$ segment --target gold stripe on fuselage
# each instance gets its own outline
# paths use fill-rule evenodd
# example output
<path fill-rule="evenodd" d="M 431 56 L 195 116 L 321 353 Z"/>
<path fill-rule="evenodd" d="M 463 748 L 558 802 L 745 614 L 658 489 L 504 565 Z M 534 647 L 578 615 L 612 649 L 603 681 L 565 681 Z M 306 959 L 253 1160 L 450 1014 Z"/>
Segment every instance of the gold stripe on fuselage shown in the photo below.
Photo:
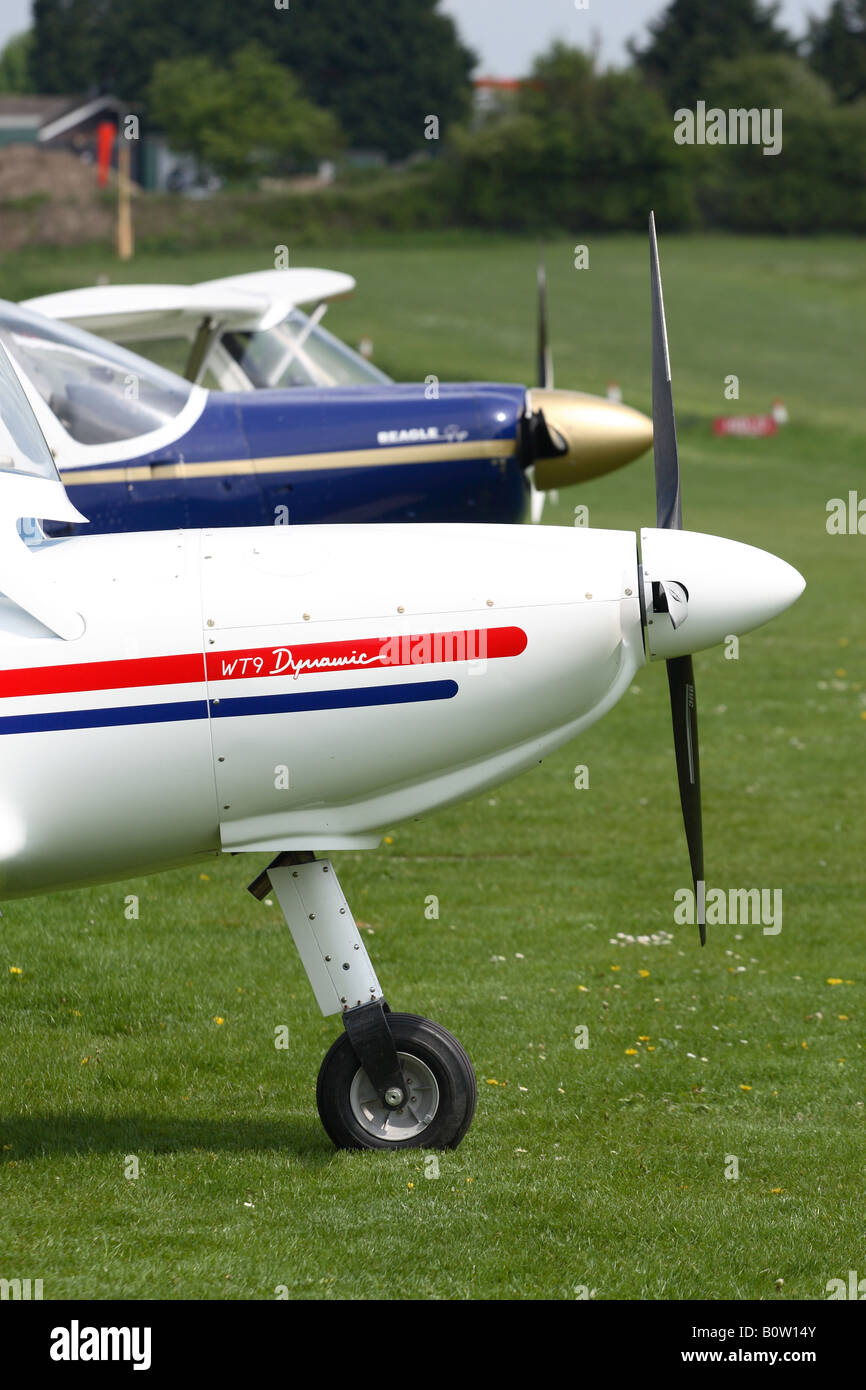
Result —
<path fill-rule="evenodd" d="M 61 469 L 62 480 L 67 487 L 88 484 L 134 483 L 152 480 L 188 479 L 233 476 L 249 473 L 261 474 L 438 462 L 480 458 L 503 459 L 515 455 L 516 441 L 511 439 L 378 448 L 251 459 L 133 465 L 128 467 Z"/>

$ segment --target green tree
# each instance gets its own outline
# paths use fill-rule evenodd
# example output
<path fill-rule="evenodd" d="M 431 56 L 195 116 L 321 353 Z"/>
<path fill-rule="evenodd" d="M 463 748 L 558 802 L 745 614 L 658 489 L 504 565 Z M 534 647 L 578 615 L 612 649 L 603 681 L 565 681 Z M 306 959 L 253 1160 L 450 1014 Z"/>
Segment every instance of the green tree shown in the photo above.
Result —
<path fill-rule="evenodd" d="M 449 162 L 455 215 L 486 225 L 521 228 L 569 226 L 577 230 L 608 227 L 645 229 L 647 211 L 654 206 L 668 227 L 689 225 L 694 216 L 691 194 L 673 138 L 673 125 L 657 94 L 647 89 L 634 72 L 597 73 L 591 56 L 558 42 L 536 62 L 511 111 L 496 113 L 473 131 L 457 130 L 452 138 Z"/>
<path fill-rule="evenodd" d="M 838 107 L 829 86 L 803 62 L 781 55 L 756 56 L 716 65 L 707 76 L 706 92 L 707 105 L 728 109 L 754 106 L 760 91 L 762 105 L 783 111 L 782 152 L 767 158 L 758 144 L 684 148 L 681 152 L 698 188 L 699 205 L 706 222 L 749 232 L 807 233 L 831 230 L 862 230 L 866 195 L 866 140 L 864 136 L 865 102 Z"/>
<path fill-rule="evenodd" d="M 437 148 L 423 137 L 427 115 L 437 116 L 442 134 L 469 111 L 472 93 L 470 74 L 476 57 L 460 42 L 452 19 L 438 12 L 439 0 L 364 0 L 364 4 L 346 4 L 344 0 L 292 0 L 291 23 L 278 16 L 272 38 L 280 57 L 300 75 L 311 98 L 335 112 L 353 147 L 383 149 L 390 158 L 399 158 L 421 148 Z"/>
<path fill-rule="evenodd" d="M 30 77 L 35 91 L 47 94 L 74 94 L 94 91 L 99 88 L 100 57 L 105 23 L 112 0 L 32 0 L 33 43 L 29 55 Z"/>
<path fill-rule="evenodd" d="M 555 132 L 560 150 L 569 147 L 568 165 L 559 167 L 559 177 L 568 176 L 574 187 L 574 216 L 585 225 L 643 228 L 649 208 L 654 206 L 669 227 L 690 221 L 690 197 L 677 171 L 679 164 L 673 140 L 672 123 L 657 93 L 648 88 L 634 71 L 597 72 L 593 56 L 557 41 L 550 50 L 536 59 L 529 82 L 521 89 L 521 104 L 538 117 L 551 138 Z"/>
<path fill-rule="evenodd" d="M 169 58 L 206 57 L 221 65 L 232 52 L 255 40 L 296 75 L 310 101 L 334 113 L 353 147 L 379 148 L 395 159 L 431 145 L 425 139 L 425 117 L 437 115 L 442 133 L 470 109 L 473 56 L 460 42 L 453 21 L 439 12 L 439 0 L 366 0 L 360 5 L 345 4 L 345 0 L 290 0 L 290 7 L 277 9 L 272 0 L 210 0 L 196 5 L 167 0 L 43 0 L 34 0 L 34 29 L 39 56 L 31 70 L 42 91 L 112 90 L 131 103 L 143 103 L 156 64 Z"/>
<path fill-rule="evenodd" d="M 783 109 L 785 118 L 798 114 L 807 115 L 832 107 L 834 103 L 833 93 L 827 83 L 814 73 L 805 62 L 786 55 L 768 55 L 752 54 L 734 61 L 717 62 L 708 72 L 705 85 L 706 105 L 726 109 L 758 106 Z"/>
<path fill-rule="evenodd" d="M 806 50 L 809 62 L 816 72 L 830 84 L 840 100 L 848 102 L 866 94 L 866 0 L 835 0 L 825 19 L 810 19 Z"/>
<path fill-rule="evenodd" d="M 258 45 L 252 44 L 235 53 L 222 68 L 205 56 L 180 58 L 157 63 L 149 88 L 149 104 L 174 149 L 195 155 L 202 163 L 229 178 L 240 178 L 293 169 L 301 163 L 335 153 L 340 143 L 339 126 L 332 115 L 317 108 L 300 93 L 297 80 Z"/>
<path fill-rule="evenodd" d="M 35 91 L 30 72 L 30 55 L 33 45 L 32 33 L 28 31 L 14 36 L 8 40 L 0 55 L 0 93 L 17 94 L 27 94 Z"/>
<path fill-rule="evenodd" d="M 671 109 L 695 106 L 697 100 L 706 97 L 706 78 L 717 61 L 739 59 L 752 54 L 793 53 L 795 43 L 777 24 L 778 3 L 766 6 L 757 0 L 672 0 L 663 14 L 649 26 L 649 43 L 642 49 L 633 40 L 628 46 L 636 65 L 648 80 L 661 91 Z"/>

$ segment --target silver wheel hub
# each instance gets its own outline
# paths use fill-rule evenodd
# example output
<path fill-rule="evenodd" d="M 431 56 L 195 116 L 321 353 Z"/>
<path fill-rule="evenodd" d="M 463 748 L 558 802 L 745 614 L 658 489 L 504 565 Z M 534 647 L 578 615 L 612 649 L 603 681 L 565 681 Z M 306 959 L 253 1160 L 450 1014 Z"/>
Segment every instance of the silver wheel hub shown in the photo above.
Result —
<path fill-rule="evenodd" d="M 427 1129 L 437 1113 L 439 1102 L 439 1090 L 435 1077 L 429 1067 L 413 1055 L 399 1052 L 399 1060 L 408 1084 L 408 1095 L 402 1107 L 391 1108 L 380 1099 L 363 1068 L 358 1069 L 351 1084 L 349 1099 L 353 1116 L 361 1127 L 372 1136 L 391 1141 L 405 1141 L 415 1137 Z"/>

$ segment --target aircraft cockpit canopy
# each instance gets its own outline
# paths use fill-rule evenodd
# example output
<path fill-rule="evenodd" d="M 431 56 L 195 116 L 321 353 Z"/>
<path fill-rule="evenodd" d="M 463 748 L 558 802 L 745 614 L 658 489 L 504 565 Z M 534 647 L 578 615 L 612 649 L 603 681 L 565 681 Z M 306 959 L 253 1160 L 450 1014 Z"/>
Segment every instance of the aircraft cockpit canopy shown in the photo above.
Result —
<path fill-rule="evenodd" d="M 0 345 L 0 473 L 15 472 L 59 482 L 59 477 L 55 463 L 20 381 L 15 372 L 4 349 Z"/>
<path fill-rule="evenodd" d="M 391 379 L 373 364 L 354 352 L 320 325 L 316 316 L 309 317 L 296 307 L 280 322 L 268 328 L 248 330 L 226 329 L 221 338 L 222 345 L 240 369 L 253 389 L 322 386 L 326 387 L 381 384 L 388 383 Z"/>
<path fill-rule="evenodd" d="M 0 341 L 67 432 L 77 442 L 88 445 L 114 443 L 156 430 L 178 417 L 186 404 L 193 386 L 167 369 L 141 358 L 118 345 L 73 326 L 48 319 L 12 304 L 0 302 Z"/>

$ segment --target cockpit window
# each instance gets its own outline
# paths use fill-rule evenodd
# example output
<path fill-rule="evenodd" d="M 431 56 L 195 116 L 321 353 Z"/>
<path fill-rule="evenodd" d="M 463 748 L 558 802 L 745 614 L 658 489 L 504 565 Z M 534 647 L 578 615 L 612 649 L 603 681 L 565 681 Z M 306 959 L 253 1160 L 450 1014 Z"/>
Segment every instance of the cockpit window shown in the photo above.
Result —
<path fill-rule="evenodd" d="M 58 481 L 58 475 L 54 461 L 20 381 L 14 371 L 4 350 L 0 346 L 0 472 L 14 471 Z"/>
<path fill-rule="evenodd" d="M 222 336 L 223 344 L 255 388 L 271 388 L 382 384 L 391 380 L 384 373 L 349 349 L 339 340 L 295 308 L 284 320 L 270 329 L 259 331 L 227 331 Z"/>
<path fill-rule="evenodd" d="M 70 325 L 50 321 L 10 305 L 0 306 L 0 340 L 71 437 L 82 444 L 95 445 L 126 440 L 158 429 L 177 417 L 189 398 L 192 385 L 168 370 L 140 358 L 118 345 L 96 337 Z"/>

